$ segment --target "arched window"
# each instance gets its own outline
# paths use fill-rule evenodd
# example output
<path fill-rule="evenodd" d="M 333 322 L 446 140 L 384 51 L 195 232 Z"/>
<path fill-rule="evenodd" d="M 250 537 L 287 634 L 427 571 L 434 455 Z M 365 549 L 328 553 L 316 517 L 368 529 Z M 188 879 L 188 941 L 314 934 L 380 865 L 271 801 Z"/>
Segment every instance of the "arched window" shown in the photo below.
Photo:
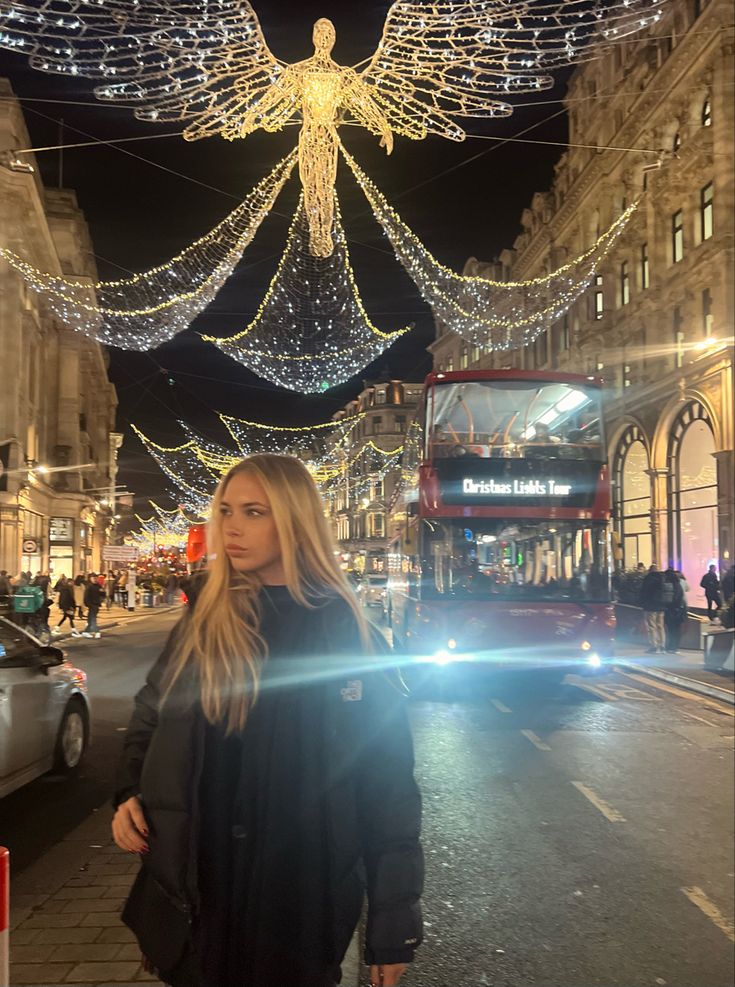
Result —
<path fill-rule="evenodd" d="M 649 474 L 649 454 L 643 433 L 637 425 L 631 425 L 624 432 L 615 451 L 613 473 L 616 526 L 623 554 L 623 568 L 634 569 L 641 562 L 647 567 L 652 563 L 651 512 L 651 490 Z"/>
<path fill-rule="evenodd" d="M 713 429 L 706 409 L 696 400 L 686 405 L 674 423 L 669 440 L 669 492 L 670 556 L 675 567 L 681 569 L 692 587 L 690 602 L 698 606 L 705 606 L 704 594 L 699 585 L 699 580 L 710 564 L 718 562 L 717 478 Z"/>

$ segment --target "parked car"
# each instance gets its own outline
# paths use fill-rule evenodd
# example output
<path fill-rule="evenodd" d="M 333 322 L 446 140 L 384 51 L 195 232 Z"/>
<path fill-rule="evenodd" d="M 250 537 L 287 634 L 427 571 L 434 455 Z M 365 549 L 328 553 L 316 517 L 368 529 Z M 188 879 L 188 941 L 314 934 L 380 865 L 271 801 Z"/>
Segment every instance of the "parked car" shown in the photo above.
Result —
<path fill-rule="evenodd" d="M 6 618 L 0 617 L 0 799 L 50 770 L 71 773 L 77 769 L 90 740 L 90 712 L 85 672 L 71 665 L 61 649 L 44 645 L 32 634 Z"/>
<path fill-rule="evenodd" d="M 387 576 L 380 574 L 369 574 L 364 578 L 361 588 L 361 596 L 363 605 L 368 606 L 378 606 L 385 610 L 387 583 Z"/>

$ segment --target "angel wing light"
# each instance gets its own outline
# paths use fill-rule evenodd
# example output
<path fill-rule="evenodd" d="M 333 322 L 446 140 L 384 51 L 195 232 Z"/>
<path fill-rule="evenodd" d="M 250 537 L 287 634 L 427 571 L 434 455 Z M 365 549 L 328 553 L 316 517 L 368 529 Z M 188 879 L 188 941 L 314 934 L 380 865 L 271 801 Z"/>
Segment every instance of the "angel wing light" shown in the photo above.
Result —
<path fill-rule="evenodd" d="M 255 13 L 248 0 L 204 0 L 176 3 L 165 0 L 26 0 L 0 0 L 0 46 L 28 53 L 33 67 L 46 71 L 105 80 L 94 90 L 100 99 L 133 101 L 140 119 L 187 123 L 183 134 L 188 141 L 219 134 L 228 139 L 242 138 L 255 130 L 278 131 L 295 118 L 300 121 L 299 165 L 310 229 L 310 250 L 315 256 L 328 257 L 333 249 L 333 188 L 337 167 L 338 127 L 345 122 L 358 123 L 377 136 L 390 154 L 395 133 L 418 141 L 432 134 L 460 142 L 466 135 L 459 121 L 464 118 L 506 116 L 512 112 L 509 95 L 541 91 L 552 84 L 549 70 L 589 58 L 600 45 L 639 31 L 658 19 L 668 0 L 451 0 L 423 2 L 396 0 L 389 9 L 379 47 L 362 71 L 340 65 L 331 58 L 336 36 L 332 22 L 323 18 L 313 26 L 314 56 L 293 65 L 280 62 L 269 50 Z"/>

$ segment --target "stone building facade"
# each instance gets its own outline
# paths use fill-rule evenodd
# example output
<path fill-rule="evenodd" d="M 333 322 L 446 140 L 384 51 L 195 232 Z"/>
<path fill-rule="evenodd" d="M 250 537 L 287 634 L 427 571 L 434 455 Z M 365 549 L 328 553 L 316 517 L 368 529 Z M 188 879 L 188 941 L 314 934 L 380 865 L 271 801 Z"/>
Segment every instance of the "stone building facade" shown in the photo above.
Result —
<path fill-rule="evenodd" d="M 401 471 L 395 458 L 381 456 L 374 447 L 389 454 L 401 447 L 422 389 L 422 384 L 392 380 L 367 385 L 356 398 L 333 416 L 335 422 L 362 413 L 362 419 L 350 433 L 349 447 L 344 450 L 345 466 L 339 477 L 328 489 L 326 500 L 330 520 L 342 554 L 342 565 L 349 570 L 379 572 L 383 570 L 388 541 L 387 511 Z M 381 463 L 394 463 L 389 469 L 381 468 Z"/>
<path fill-rule="evenodd" d="M 116 392 L 107 375 L 108 355 L 101 345 L 59 323 L 42 301 L 0 257 L 0 344 L 2 383 L 0 390 L 0 567 L 13 574 L 23 571 L 73 574 L 100 569 L 101 550 L 112 527 L 118 450 L 122 438 L 115 432 Z M 89 232 L 73 191 L 43 187 L 33 155 L 16 156 L 12 150 L 31 146 L 19 102 L 6 98 L 0 102 L 0 242 L 42 271 L 97 280 Z M 9 82 L 0 79 L 0 96 L 13 97 Z"/>
<path fill-rule="evenodd" d="M 735 178 L 734 165 L 733 0 L 674 0 L 662 20 L 645 35 L 615 45 L 609 55 L 576 69 L 568 86 L 569 147 L 557 163 L 552 189 L 535 194 L 521 217 L 521 234 L 492 264 L 469 259 L 464 273 L 518 280 L 546 274 L 587 248 L 634 199 L 642 201 L 627 229 L 598 272 L 586 295 L 532 344 L 517 352 L 479 352 L 441 325 L 432 347 L 435 369 L 523 367 L 598 374 L 605 380 L 608 451 L 613 487 L 618 566 L 670 562 L 683 569 L 693 588 L 690 603 L 704 603 L 698 580 L 711 562 L 726 570 L 735 552 L 733 429 L 733 333 L 735 310 L 734 232 Z"/>

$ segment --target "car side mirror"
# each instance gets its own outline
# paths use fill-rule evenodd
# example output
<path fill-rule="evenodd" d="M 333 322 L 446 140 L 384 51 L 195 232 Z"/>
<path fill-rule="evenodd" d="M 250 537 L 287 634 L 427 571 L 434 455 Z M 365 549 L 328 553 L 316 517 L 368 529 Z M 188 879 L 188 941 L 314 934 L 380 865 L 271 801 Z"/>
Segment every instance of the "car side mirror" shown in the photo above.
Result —
<path fill-rule="evenodd" d="M 47 676 L 49 668 L 58 666 L 64 663 L 65 658 L 63 652 L 58 648 L 51 646 L 44 646 L 39 649 L 38 656 L 38 660 L 32 664 Z"/>

